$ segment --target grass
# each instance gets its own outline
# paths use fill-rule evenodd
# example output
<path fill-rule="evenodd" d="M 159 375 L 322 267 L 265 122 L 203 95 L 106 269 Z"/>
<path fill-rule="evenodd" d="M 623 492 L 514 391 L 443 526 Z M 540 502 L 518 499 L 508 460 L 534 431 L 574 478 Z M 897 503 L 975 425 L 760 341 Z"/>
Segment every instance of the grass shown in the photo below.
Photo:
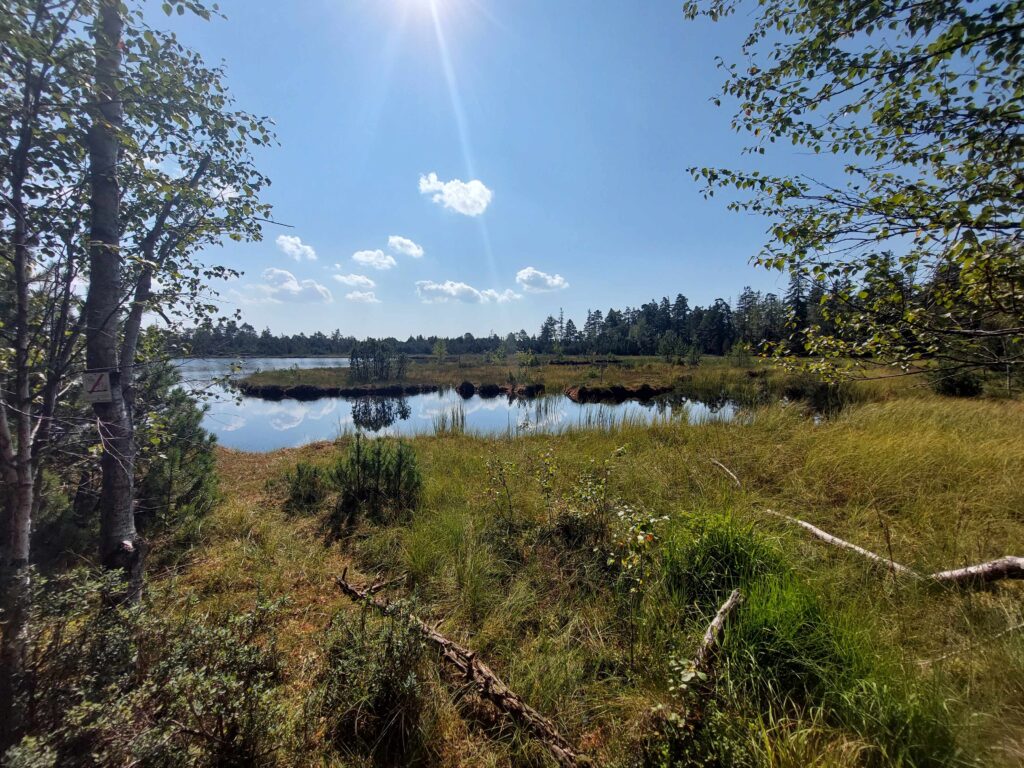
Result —
<path fill-rule="evenodd" d="M 622 357 L 613 363 L 595 362 L 584 356 L 555 359 L 542 356 L 536 366 L 522 365 L 515 358 L 491 359 L 476 355 L 467 355 L 442 361 L 432 358 L 412 358 L 402 384 L 453 387 L 467 380 L 476 385 L 542 384 L 550 394 L 575 386 L 671 387 L 689 397 L 711 402 L 727 398 L 749 405 L 763 405 L 784 397 L 809 401 L 821 410 L 852 402 L 876 401 L 926 392 L 926 384 L 918 377 L 892 377 L 861 381 L 838 388 L 826 386 L 810 376 L 786 372 L 764 361 L 753 359 L 741 366 L 726 358 L 705 356 L 698 366 L 670 363 L 658 357 Z M 287 387 L 306 385 L 325 388 L 350 386 L 347 368 L 294 368 L 253 373 L 241 380 L 248 384 Z"/>
<path fill-rule="evenodd" d="M 327 470 L 346 449 L 351 438 L 265 454 L 218 451 L 225 500 L 211 515 L 189 568 L 160 577 L 182 601 L 193 597 L 210 611 L 238 612 L 260 596 L 289 598 L 278 639 L 285 677 L 281 685 L 293 728 L 306 735 L 283 747 L 287 764 L 360 764 L 352 754 L 338 752 L 324 729 L 298 727 L 325 669 L 336 622 L 360 612 L 336 591 L 333 580 L 345 566 L 356 581 L 407 574 L 391 595 L 413 597 L 419 614 L 471 648 L 601 765 L 667 764 L 672 759 L 759 766 L 1019 765 L 1024 751 L 1024 632 L 986 640 L 1024 617 L 1024 590 L 1014 582 L 972 593 L 894 581 L 861 560 L 808 539 L 800 530 L 762 512 L 767 507 L 808 520 L 856 543 L 928 571 L 1024 550 L 1024 404 L 1015 401 L 955 400 L 926 395 L 895 397 L 891 390 L 818 424 L 785 405 L 764 407 L 750 420 L 689 425 L 678 421 L 512 438 L 482 438 L 449 428 L 411 440 L 424 481 L 418 512 L 389 524 L 361 523 L 344 541 L 332 542 L 322 534 L 326 508 L 298 516 L 288 510 L 288 478 L 300 462 Z M 549 760 L 531 739 L 492 719 L 428 662 L 420 672 L 419 727 L 429 746 L 423 762 L 437 765 L 538 765 Z M 682 713 L 690 699 L 672 691 L 672 659 L 689 658 L 723 595 L 738 585 L 749 597 L 725 635 L 720 676 L 698 737 L 676 742 L 657 705 Z M 613 535 L 622 503 L 667 518 L 643 552 L 643 582 L 607 560 L 624 556 Z M 741 489 L 711 459 L 726 465 L 742 482 Z M 969 646 L 939 663 L 922 663 Z"/>

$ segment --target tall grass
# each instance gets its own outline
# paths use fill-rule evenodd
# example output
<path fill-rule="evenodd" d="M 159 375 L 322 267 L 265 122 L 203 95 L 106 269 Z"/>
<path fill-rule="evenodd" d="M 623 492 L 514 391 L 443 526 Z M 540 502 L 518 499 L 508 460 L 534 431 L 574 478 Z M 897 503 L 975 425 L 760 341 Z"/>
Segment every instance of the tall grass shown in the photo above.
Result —
<path fill-rule="evenodd" d="M 363 523 L 344 549 L 323 546 L 320 531 L 305 517 L 285 514 L 288 485 L 262 479 L 282 476 L 300 460 L 328 470 L 337 455 L 337 446 L 317 445 L 258 457 L 221 451 L 226 501 L 214 514 L 196 566 L 175 587 L 183 593 L 226 605 L 259 591 L 292 596 L 295 606 L 281 630 L 287 699 L 299 713 L 312 668 L 321 669 L 325 656 L 311 640 L 337 610 L 352 610 L 333 590 L 332 579 L 346 564 L 356 580 L 405 576 L 391 595 L 415 594 L 419 614 L 468 645 L 599 764 L 634 764 L 643 756 L 670 755 L 667 724 L 653 712 L 657 704 L 679 713 L 689 704 L 669 690 L 673 658 L 691 658 L 708 620 L 729 590 L 739 586 L 748 598 L 725 634 L 715 696 L 704 704 L 705 721 L 685 759 L 709 765 L 854 766 L 1014 765 L 1019 762 L 1024 724 L 1024 641 L 1019 633 L 986 640 L 1023 618 L 1021 584 L 1005 584 L 981 593 L 941 592 L 889 580 L 856 558 L 807 539 L 802 531 L 763 513 L 765 506 L 796 515 L 867 547 L 923 568 L 947 567 L 1014 552 L 1023 541 L 1024 407 L 1015 402 L 963 401 L 916 394 L 853 406 L 816 425 L 791 405 L 760 407 L 753 419 L 692 425 L 673 420 L 496 440 L 450 431 L 413 439 L 422 485 L 415 512 Z M 542 764 L 532 741 L 505 727 L 480 726 L 478 714 L 440 678 L 422 675 L 418 732 L 431 740 L 429 761 L 441 764 Z M 604 564 L 607 533 L 560 535 L 558 525 L 588 513 L 581 492 L 587 477 L 603 478 L 606 499 L 669 518 L 658 531 L 631 635 L 615 568 Z M 496 462 L 502 462 L 501 510 L 490 493 Z M 972 649 L 929 666 L 918 663 L 964 648 Z M 314 751 L 328 749 L 315 732 L 309 737 Z M 712 458 L 730 468 L 742 487 L 711 462 Z"/>

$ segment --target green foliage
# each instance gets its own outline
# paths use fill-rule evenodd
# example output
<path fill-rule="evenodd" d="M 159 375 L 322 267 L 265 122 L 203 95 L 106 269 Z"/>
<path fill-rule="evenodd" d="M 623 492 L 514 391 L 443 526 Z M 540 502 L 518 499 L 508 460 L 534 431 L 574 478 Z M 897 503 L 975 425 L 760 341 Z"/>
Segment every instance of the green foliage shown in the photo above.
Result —
<path fill-rule="evenodd" d="M 338 535 L 351 527 L 360 515 L 374 523 L 385 523 L 393 516 L 413 510 L 418 506 L 422 487 L 422 480 L 414 450 L 404 442 L 384 439 L 368 440 L 357 434 L 346 455 L 338 460 L 331 471 L 331 479 L 338 490 L 338 498 L 332 516 L 332 524 Z"/>
<path fill-rule="evenodd" d="M 25 713 L 28 736 L 6 759 L 14 765 L 113 766 L 136 764 L 166 767 L 275 765 L 284 725 L 277 692 L 280 671 L 274 642 L 280 603 L 260 603 L 253 609 L 216 618 L 190 609 L 176 617 L 143 608 L 113 609 L 103 605 L 103 591 L 116 586 L 116 575 L 72 571 L 54 581 L 36 579 L 24 678 L 19 683 L 19 703 Z"/>
<path fill-rule="evenodd" d="M 607 460 L 598 468 L 591 466 L 578 477 L 566 494 L 557 493 L 556 486 L 559 469 L 554 453 L 549 450 L 541 456 L 541 465 L 537 477 L 547 509 L 546 535 L 554 538 L 570 552 L 582 555 L 585 565 L 590 561 L 601 561 L 609 542 L 614 521 L 614 500 L 610 495 L 608 486 L 612 463 Z"/>
<path fill-rule="evenodd" d="M 181 386 L 181 376 L 169 362 L 155 361 L 143 368 L 136 382 L 137 411 L 140 415 L 136 422 L 137 440 L 140 448 L 136 463 L 137 525 L 145 536 L 158 532 L 174 537 L 169 547 L 175 549 L 195 544 L 201 522 L 209 513 L 219 498 L 214 451 L 216 438 L 200 426 L 205 412 Z"/>
<path fill-rule="evenodd" d="M 400 605 L 395 611 L 383 619 L 339 613 L 334 618 L 327 632 L 324 667 L 310 701 L 311 714 L 324 722 L 329 740 L 341 754 L 370 755 L 381 765 L 413 764 L 425 747 L 420 741 L 420 721 L 424 706 L 423 678 L 424 642 L 419 631 L 404 618 Z"/>
<path fill-rule="evenodd" d="M 767 707 L 794 707 L 820 711 L 837 726 L 848 728 L 871 742 L 869 765 L 941 766 L 959 764 L 955 736 L 939 693 L 925 686 L 909 684 L 896 666 L 880 659 L 872 648 L 872 637 L 863 629 L 855 629 L 847 620 L 825 609 L 811 590 L 790 574 L 761 580 L 751 588 L 747 600 L 726 635 L 730 681 L 745 695 Z"/>
<path fill-rule="evenodd" d="M 306 513 L 316 511 L 325 500 L 329 492 L 329 481 L 326 473 L 321 467 L 300 460 L 296 465 L 293 471 L 289 472 L 285 479 L 288 486 L 288 497 L 286 503 L 286 507 L 289 511 Z"/>
<path fill-rule="evenodd" d="M 702 516 L 684 526 L 677 526 L 660 547 L 659 562 L 663 587 L 668 595 L 681 610 L 690 611 L 696 606 L 704 616 L 713 613 L 733 589 L 747 587 L 768 575 L 784 572 L 781 555 L 749 526 L 742 525 L 726 517 Z"/>
<path fill-rule="evenodd" d="M 767 268 L 787 271 L 808 286 L 805 327 L 793 327 L 795 337 L 777 344 L 775 353 L 784 358 L 804 349 L 815 358 L 814 368 L 835 374 L 867 358 L 909 367 L 919 360 L 936 359 L 965 370 L 1024 365 L 1024 314 L 1019 298 L 1024 287 L 1024 256 L 1019 233 L 1024 187 L 1024 153 L 1019 116 L 1024 104 L 1020 80 L 1024 4 L 1018 1 L 974 4 L 968 0 L 930 0 L 910 5 L 891 0 L 867 4 L 852 0 L 817 4 L 794 0 L 770 0 L 750 6 L 750 29 L 735 63 L 724 62 L 723 96 L 736 104 L 732 127 L 752 136 L 746 151 L 763 155 L 776 141 L 839 157 L 845 177 L 817 179 L 810 173 L 794 176 L 706 167 L 690 169 L 709 195 L 723 188 L 737 193 L 730 207 L 769 219 L 771 236 L 756 261 Z M 716 19 L 748 9 L 738 0 L 688 0 L 685 14 Z"/>
<path fill-rule="evenodd" d="M 354 383 L 371 383 L 404 380 L 408 369 L 408 358 L 404 352 L 398 352 L 393 341 L 369 338 L 364 341 L 354 343 L 349 354 L 349 380 Z"/>

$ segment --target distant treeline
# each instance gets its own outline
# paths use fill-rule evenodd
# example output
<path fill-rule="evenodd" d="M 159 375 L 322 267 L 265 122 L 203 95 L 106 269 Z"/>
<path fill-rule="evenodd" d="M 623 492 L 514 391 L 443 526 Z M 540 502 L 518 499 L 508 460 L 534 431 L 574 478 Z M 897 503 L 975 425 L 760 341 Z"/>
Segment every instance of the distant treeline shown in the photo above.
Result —
<path fill-rule="evenodd" d="M 505 353 L 524 352 L 546 353 L 684 356 L 689 353 L 724 355 L 740 344 L 756 347 L 763 342 L 788 341 L 799 348 L 802 331 L 810 324 L 825 324 L 822 309 L 829 303 L 820 286 L 793 279 L 784 297 L 745 288 L 733 304 L 719 298 L 707 307 L 691 306 L 687 298 L 680 293 L 672 301 L 668 296 L 633 308 L 588 311 L 580 326 L 562 313 L 548 317 L 534 335 L 524 330 L 502 337 L 497 334 L 477 337 L 469 333 L 457 337 L 411 336 L 407 340 L 384 339 L 395 352 L 408 355 Z M 223 321 L 183 333 L 176 339 L 183 351 L 194 356 L 244 355 L 283 356 L 350 355 L 359 341 L 337 329 L 329 333 L 274 335 L 268 328 L 258 333 L 251 324 Z"/>

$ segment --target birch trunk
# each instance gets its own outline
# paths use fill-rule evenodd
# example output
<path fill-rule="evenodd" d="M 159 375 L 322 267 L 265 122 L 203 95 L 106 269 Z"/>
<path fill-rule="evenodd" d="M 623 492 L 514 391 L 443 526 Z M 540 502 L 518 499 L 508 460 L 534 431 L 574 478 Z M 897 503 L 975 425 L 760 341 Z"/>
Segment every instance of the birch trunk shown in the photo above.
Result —
<path fill-rule="evenodd" d="M 96 53 L 95 66 L 95 83 L 98 105 L 93 111 L 88 138 L 91 194 L 90 280 L 86 304 L 87 326 L 87 364 L 90 370 L 110 372 L 112 402 L 93 404 L 103 449 L 101 460 L 102 481 L 100 495 L 100 555 L 104 567 L 124 571 L 127 584 L 126 599 L 134 603 L 141 595 L 144 545 L 135 528 L 133 503 L 134 497 L 133 477 L 136 452 L 132 419 L 122 388 L 122 371 L 134 361 L 118 359 L 121 311 L 120 192 L 117 173 L 123 112 L 118 81 L 121 70 L 121 37 L 123 24 L 119 0 L 100 0 L 94 29 Z"/>

